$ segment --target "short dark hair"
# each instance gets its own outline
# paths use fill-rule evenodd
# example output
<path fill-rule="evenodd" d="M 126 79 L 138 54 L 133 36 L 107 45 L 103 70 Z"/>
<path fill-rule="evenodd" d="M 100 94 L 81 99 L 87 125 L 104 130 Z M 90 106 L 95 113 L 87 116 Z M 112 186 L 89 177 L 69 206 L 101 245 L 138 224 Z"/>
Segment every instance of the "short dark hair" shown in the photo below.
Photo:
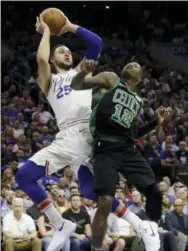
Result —
<path fill-rule="evenodd" d="M 58 184 L 59 183 L 55 182 L 51 184 L 50 183 L 50 188 L 53 186 L 57 186 L 58 188 Z"/>
<path fill-rule="evenodd" d="M 116 188 L 116 190 L 122 190 L 123 192 L 123 188 L 117 185 Z"/>
<path fill-rule="evenodd" d="M 64 44 L 58 44 L 52 48 L 50 55 L 50 57 L 53 57 L 55 52 L 57 48 L 64 46 L 67 46 Z"/>
<path fill-rule="evenodd" d="M 74 189 L 80 190 L 77 188 L 79 187 L 73 186 L 71 187 L 70 188 L 70 192 Z"/>
<path fill-rule="evenodd" d="M 78 194 L 72 194 L 70 197 L 70 201 L 71 201 L 73 197 L 79 197 L 81 200 L 81 196 Z"/>
<path fill-rule="evenodd" d="M 142 74 L 142 70 L 140 66 L 137 62 L 130 62 L 132 63 L 128 63 L 123 69 L 121 73 L 121 78 L 122 82 L 125 82 L 129 80 L 137 80 L 141 78 Z"/>

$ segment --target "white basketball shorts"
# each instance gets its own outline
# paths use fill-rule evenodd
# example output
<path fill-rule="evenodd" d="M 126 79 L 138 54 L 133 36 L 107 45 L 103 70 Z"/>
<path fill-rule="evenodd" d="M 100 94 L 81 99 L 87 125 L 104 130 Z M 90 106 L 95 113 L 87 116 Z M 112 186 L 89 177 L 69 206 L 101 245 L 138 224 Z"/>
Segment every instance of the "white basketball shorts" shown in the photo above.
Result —
<path fill-rule="evenodd" d="M 67 128 L 62 130 L 57 134 L 55 139 L 50 146 L 46 147 L 39 151 L 35 154 L 28 160 L 32 161 L 38 165 L 46 166 L 46 175 L 48 175 L 58 171 L 67 165 L 74 166 L 78 166 L 82 164 L 90 166 L 90 160 L 92 156 L 92 137 L 89 130 L 89 126 L 88 122 L 86 123 L 81 123 L 72 125 Z"/>

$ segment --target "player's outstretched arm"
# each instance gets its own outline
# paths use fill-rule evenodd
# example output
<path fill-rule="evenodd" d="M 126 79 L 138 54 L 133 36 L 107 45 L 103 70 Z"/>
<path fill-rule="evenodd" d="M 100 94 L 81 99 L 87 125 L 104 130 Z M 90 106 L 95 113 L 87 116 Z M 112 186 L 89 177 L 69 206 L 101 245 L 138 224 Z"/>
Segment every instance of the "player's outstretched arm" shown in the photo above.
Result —
<path fill-rule="evenodd" d="M 50 85 L 51 75 L 51 71 L 49 63 L 50 53 L 50 31 L 48 26 L 43 22 L 42 17 L 41 15 L 39 19 L 37 16 L 36 28 L 37 32 L 41 33 L 42 34 L 42 38 L 39 45 L 37 53 L 38 73 L 38 79 L 39 85 L 42 91 L 46 94 L 48 93 L 48 90 Z"/>
<path fill-rule="evenodd" d="M 163 107 L 159 107 L 156 111 L 156 115 L 154 120 L 153 120 L 147 124 L 143 126 L 138 127 L 137 136 L 137 138 L 141 137 L 153 130 L 156 126 L 160 126 L 160 128 L 163 124 L 165 120 L 168 115 L 168 110 Z"/>
<path fill-rule="evenodd" d="M 93 77 L 92 74 L 93 70 L 95 69 L 96 63 L 95 61 L 91 60 L 83 60 L 81 66 L 81 72 L 74 76 L 71 83 L 71 88 L 75 90 L 81 90 L 90 89 L 98 87 L 99 88 L 109 89 L 116 83 L 119 78 L 118 77 L 115 73 L 111 72 L 104 72 L 100 73 Z"/>
<path fill-rule="evenodd" d="M 90 89 L 98 87 L 101 88 L 110 89 L 111 85 L 112 79 L 115 79 L 115 73 L 109 72 L 104 72 L 100 73 L 94 77 L 93 78 L 91 74 L 88 74 L 83 72 L 79 72 L 73 79 L 71 83 L 71 88 L 75 90 L 83 90 Z"/>
<path fill-rule="evenodd" d="M 71 32 L 82 38 L 86 43 L 87 48 L 84 54 L 85 59 L 89 59 L 97 61 L 101 53 L 103 42 L 101 38 L 96 34 L 80 26 L 76 25 L 72 23 L 67 19 L 65 26 L 62 29 L 59 35 L 63 34 L 69 31 L 70 32 Z M 77 67 L 78 70 L 80 70 L 80 63 Z"/>

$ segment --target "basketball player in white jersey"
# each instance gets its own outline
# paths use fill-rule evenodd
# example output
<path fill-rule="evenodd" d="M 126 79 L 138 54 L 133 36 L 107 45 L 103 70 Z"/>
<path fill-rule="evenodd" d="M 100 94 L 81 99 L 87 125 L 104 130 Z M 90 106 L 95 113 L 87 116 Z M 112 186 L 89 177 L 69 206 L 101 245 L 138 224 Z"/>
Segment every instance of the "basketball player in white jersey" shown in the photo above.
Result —
<path fill-rule="evenodd" d="M 50 57 L 50 32 L 49 27 L 45 24 L 41 16 L 37 18 L 36 31 L 42 34 L 42 38 L 37 52 L 38 74 L 38 82 L 41 89 L 45 95 L 55 114 L 59 128 L 59 132 L 51 145 L 39 151 L 25 163 L 23 167 L 19 169 L 16 175 L 16 180 L 22 190 L 39 206 L 41 211 L 48 217 L 50 222 L 55 229 L 55 233 L 49 246 L 47 251 L 59 251 L 74 232 L 76 228 L 76 224 L 62 218 L 53 205 L 52 201 L 48 199 L 45 190 L 36 182 L 41 178 L 46 175 L 50 174 L 67 165 L 79 164 L 87 162 L 90 158 L 91 148 L 89 145 L 91 138 L 88 125 L 91 111 L 91 99 L 92 95 L 91 90 L 78 92 L 71 89 L 70 86 L 73 76 L 79 71 L 80 64 L 75 69 L 71 68 L 73 60 L 69 48 L 63 45 L 58 45 L 52 52 Z M 86 42 L 87 48 L 85 52 L 85 57 L 89 59 L 97 60 L 101 51 L 102 45 L 102 39 L 95 34 L 79 26 L 73 24 L 67 21 L 60 34 L 62 34 L 68 31 L 74 33 L 82 38 Z M 51 74 L 50 61 L 55 68 L 56 74 Z"/>

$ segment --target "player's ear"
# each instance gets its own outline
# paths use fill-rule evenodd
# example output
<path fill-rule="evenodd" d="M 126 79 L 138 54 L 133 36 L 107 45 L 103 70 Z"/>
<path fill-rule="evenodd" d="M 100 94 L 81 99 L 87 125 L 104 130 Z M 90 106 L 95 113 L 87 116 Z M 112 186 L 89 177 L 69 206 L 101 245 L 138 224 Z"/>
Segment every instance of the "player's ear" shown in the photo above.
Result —
<path fill-rule="evenodd" d="M 53 57 L 54 56 L 50 57 L 50 63 L 54 63 L 55 62 L 55 58 Z"/>

